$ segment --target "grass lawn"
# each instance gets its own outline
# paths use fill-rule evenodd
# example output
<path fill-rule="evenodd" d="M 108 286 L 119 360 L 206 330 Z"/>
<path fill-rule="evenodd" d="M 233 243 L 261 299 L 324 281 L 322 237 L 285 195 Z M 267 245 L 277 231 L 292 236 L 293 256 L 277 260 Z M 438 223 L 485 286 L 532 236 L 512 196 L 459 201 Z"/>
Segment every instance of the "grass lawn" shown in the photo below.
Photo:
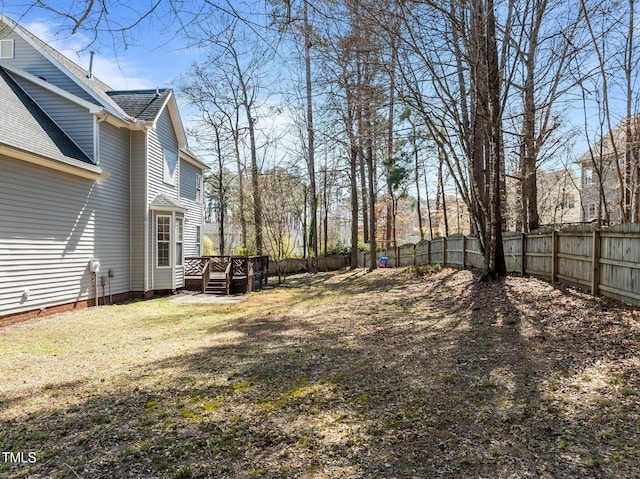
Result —
<path fill-rule="evenodd" d="M 252 294 L 238 304 L 196 304 L 169 298 L 89 309 L 0 328 L 0 478 L 432 478 L 640 478 L 640 310 L 538 280 L 512 277 L 495 284 L 478 283 L 471 272 L 447 269 L 421 277 L 395 270 L 341 272 L 294 276 L 283 285 Z"/>

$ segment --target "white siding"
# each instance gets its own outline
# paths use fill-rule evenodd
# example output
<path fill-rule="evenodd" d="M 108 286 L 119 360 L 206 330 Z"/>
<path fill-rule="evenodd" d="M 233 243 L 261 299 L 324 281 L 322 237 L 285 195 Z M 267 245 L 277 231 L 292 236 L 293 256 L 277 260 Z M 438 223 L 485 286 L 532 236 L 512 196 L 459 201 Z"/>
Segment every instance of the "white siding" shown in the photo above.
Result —
<path fill-rule="evenodd" d="M 166 156 L 177 157 L 178 153 L 178 141 L 167 109 L 165 108 L 159 116 L 156 129 L 148 131 L 147 138 L 147 160 L 148 168 L 147 172 L 148 184 L 147 200 L 149 205 L 159 193 L 163 193 L 178 201 L 179 164 L 175 165 L 176 184 L 169 184 L 164 181 L 165 171 L 164 162 Z M 177 275 L 174 283 L 171 268 L 158 268 L 156 253 L 156 226 L 154 214 L 153 221 L 149 221 L 149 243 L 148 247 L 150 252 L 148 260 L 149 267 L 152 272 L 153 282 L 149 289 L 159 290 L 180 288 L 185 284 L 181 272 Z M 172 214 L 168 213 L 157 212 L 159 214 Z M 172 261 L 173 259 L 173 247 L 172 249 Z M 174 228 L 172 223 L 172 232 Z M 172 242 L 174 241 L 172 233 Z"/>
<path fill-rule="evenodd" d="M 78 105 L 66 99 L 53 94 L 36 85 L 17 76 L 13 76 L 14 79 L 65 132 L 87 155 L 95 161 L 97 160 L 94 155 L 94 120 L 93 116 L 90 112 Z"/>
<path fill-rule="evenodd" d="M 120 131 L 108 125 L 102 125 L 102 145 L 103 169 L 112 175 L 107 179 L 95 182 L 5 157 L 0 157 L 0 250 L 0 315 L 9 314 L 94 298 L 94 291 L 88 265 L 92 257 L 100 260 L 101 268 L 98 278 L 98 292 L 101 296 L 100 276 L 107 276 L 109 268 L 115 273 L 111 283 L 111 294 L 130 292 L 129 264 L 129 193 L 128 130 Z M 22 297 L 26 290 L 30 291 L 28 299 Z M 104 293 L 109 294 L 108 285 Z"/>
<path fill-rule="evenodd" d="M 130 136 L 131 140 L 131 167 L 130 190 L 131 194 L 130 215 L 131 273 L 131 285 L 132 291 L 145 291 L 145 276 L 146 272 L 144 260 L 145 256 L 145 227 L 149 221 L 149 215 L 146 192 L 146 135 L 141 131 L 133 131 Z"/>
<path fill-rule="evenodd" d="M 14 39 L 15 43 L 15 55 L 13 59 L 2 60 L 8 64 L 24 70 L 33 75 L 44 79 L 50 83 L 88 101 L 95 102 L 88 93 L 38 52 L 15 32 L 6 29 L 0 33 L 0 39 L 5 38 Z"/>
<path fill-rule="evenodd" d="M 129 197 L 130 183 L 130 164 L 129 160 L 130 150 L 129 140 L 130 134 L 127 129 L 119 129 L 107 123 L 100 123 L 100 149 L 101 167 L 110 174 L 109 178 L 96 183 L 94 196 L 96 216 L 96 255 L 101 263 L 101 270 L 100 275 L 107 275 L 108 270 L 112 269 L 114 276 L 111 282 L 111 289 L 113 294 L 131 291 L 130 272 L 130 240 L 129 227 L 130 201 Z"/>
<path fill-rule="evenodd" d="M 202 176 L 202 170 L 183 160 L 180 163 L 180 202 L 186 205 L 188 209 L 185 215 L 184 242 L 184 246 L 185 256 L 194 256 L 200 254 L 196 249 L 196 230 L 197 226 L 201 226 L 201 231 L 203 228 L 204 220 L 203 207 L 202 203 L 197 201 L 196 194 L 196 185 L 198 175 Z"/>
<path fill-rule="evenodd" d="M 89 261 L 94 255 L 94 238 L 96 226 L 96 211 L 93 199 L 95 183 L 90 181 L 0 156 L 0 231 L 0 316 L 25 311 L 92 298 L 91 277 L 88 268 Z M 30 294 L 27 299 L 22 296 L 27 289 Z"/>

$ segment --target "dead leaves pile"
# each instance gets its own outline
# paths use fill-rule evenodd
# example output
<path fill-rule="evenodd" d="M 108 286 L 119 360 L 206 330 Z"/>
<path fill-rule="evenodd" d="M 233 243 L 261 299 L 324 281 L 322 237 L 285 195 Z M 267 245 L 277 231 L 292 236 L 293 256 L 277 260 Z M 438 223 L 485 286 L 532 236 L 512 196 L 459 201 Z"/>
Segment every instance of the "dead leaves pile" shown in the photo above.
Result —
<path fill-rule="evenodd" d="M 567 287 L 530 278 L 510 277 L 496 283 L 481 283 L 473 272 L 446 269 L 422 278 L 399 270 L 342 272 L 290 278 L 283 286 L 263 291 L 234 308 L 228 321 L 207 323 L 206 310 L 200 310 L 205 338 L 186 353 L 155 360 L 89 392 L 83 385 L 63 388 L 53 383 L 45 394 L 56 395 L 55 406 L 28 407 L 33 398 L 13 398 L 11 415 L 0 414 L 0 449 L 37 451 L 38 463 L 14 466 L 0 463 L 0 477 L 144 478 L 499 478 L 636 478 L 640 472 L 640 376 L 640 315 L 637 309 Z M 178 323 L 169 334 L 181 334 Z"/>

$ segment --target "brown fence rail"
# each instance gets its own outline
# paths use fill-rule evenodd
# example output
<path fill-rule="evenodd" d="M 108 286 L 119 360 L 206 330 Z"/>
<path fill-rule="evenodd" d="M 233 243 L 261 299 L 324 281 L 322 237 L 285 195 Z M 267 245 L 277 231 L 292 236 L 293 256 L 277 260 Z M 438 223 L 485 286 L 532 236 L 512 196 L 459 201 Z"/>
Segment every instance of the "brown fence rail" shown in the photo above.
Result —
<path fill-rule="evenodd" d="M 502 233 L 506 265 L 509 272 L 540 277 L 554 282 L 559 280 L 586 288 L 594 295 L 601 294 L 635 305 L 640 305 L 640 224 L 614 226 L 604 231 L 594 231 L 589 226 L 575 227 L 569 229 L 527 233 Z M 377 250 L 377 259 L 388 257 L 387 267 L 436 264 L 464 267 L 482 267 L 484 262 L 476 238 L 472 236 L 453 235 L 446 238 L 442 237 L 422 241 L 414 245 L 404 245 L 398 248 L 383 249 Z M 360 253 L 358 259 L 359 266 L 369 266 L 369 253 Z"/>

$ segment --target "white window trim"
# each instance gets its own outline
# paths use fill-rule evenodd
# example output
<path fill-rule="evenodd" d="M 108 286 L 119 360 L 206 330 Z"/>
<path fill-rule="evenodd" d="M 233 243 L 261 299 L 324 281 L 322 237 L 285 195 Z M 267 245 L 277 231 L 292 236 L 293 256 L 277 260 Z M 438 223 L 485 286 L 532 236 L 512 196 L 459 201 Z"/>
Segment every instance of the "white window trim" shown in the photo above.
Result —
<path fill-rule="evenodd" d="M 14 59 L 15 57 L 15 43 L 13 39 L 3 39 L 1 40 L 0 41 L 0 59 Z M 1 52 L 5 49 L 4 45 L 8 45 L 6 44 L 10 45 L 10 55 L 2 55 Z"/>
<path fill-rule="evenodd" d="M 173 250 L 172 241 L 173 237 L 172 230 L 172 215 L 157 215 L 156 217 L 155 238 L 156 249 L 155 247 L 156 256 L 155 265 L 157 269 L 168 269 L 172 268 L 172 260 Z M 158 249 L 159 242 L 158 227 L 160 218 L 169 218 L 169 237 L 168 241 L 162 241 L 168 243 L 169 247 L 168 257 L 169 263 L 168 265 L 160 265 L 159 262 L 159 247 Z"/>
<path fill-rule="evenodd" d="M 184 217 L 180 217 L 176 216 L 174 225 L 175 231 L 174 239 L 175 249 L 175 267 L 183 267 L 184 263 L 184 225 L 185 221 Z M 177 245 L 180 244 L 181 246 L 180 250 L 183 252 L 180 258 L 178 258 L 177 253 L 178 249 Z M 178 224 L 180 224 L 180 231 L 178 231 Z M 180 259 L 180 261 L 177 260 Z"/>
<path fill-rule="evenodd" d="M 202 193 L 203 189 L 203 176 L 201 173 L 197 173 L 196 176 L 196 202 L 200 205 L 203 201 L 203 197 Z"/>
<path fill-rule="evenodd" d="M 585 168 L 585 174 L 584 181 L 585 187 L 588 187 L 593 186 L 594 182 L 593 173 L 594 175 L 594 170 L 591 168 Z"/>
<path fill-rule="evenodd" d="M 167 155 L 168 150 L 163 150 L 162 156 L 163 166 L 163 182 L 165 185 L 169 185 L 173 187 L 177 187 L 179 183 L 178 174 L 179 165 L 177 162 L 174 168 L 173 174 L 169 171 L 169 167 Z"/>

